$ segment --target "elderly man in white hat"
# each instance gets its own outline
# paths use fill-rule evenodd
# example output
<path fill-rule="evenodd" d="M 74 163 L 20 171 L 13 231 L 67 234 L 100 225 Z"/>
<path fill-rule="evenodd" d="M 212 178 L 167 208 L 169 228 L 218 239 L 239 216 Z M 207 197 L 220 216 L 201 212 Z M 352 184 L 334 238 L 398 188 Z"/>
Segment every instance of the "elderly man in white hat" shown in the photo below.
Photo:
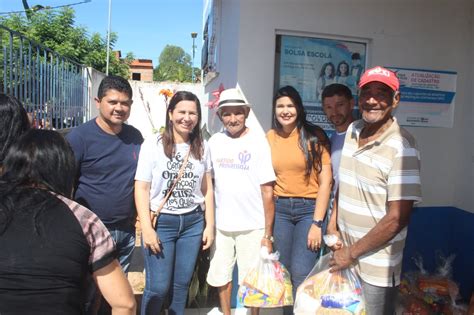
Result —
<path fill-rule="evenodd" d="M 246 126 L 246 120 L 249 114 L 250 106 L 244 99 L 239 90 L 235 89 L 228 89 L 221 92 L 218 108 L 218 115 L 224 126 L 225 130 L 212 136 L 209 141 L 209 145 L 213 167 L 215 184 L 216 222 L 216 238 L 211 253 L 211 262 L 207 278 L 207 282 L 212 286 L 218 287 L 220 301 L 222 312 L 226 315 L 231 315 L 230 305 L 232 286 L 232 275 L 235 263 L 237 262 L 239 274 L 239 284 L 241 284 L 249 268 L 255 263 L 260 251 L 260 247 L 265 246 L 272 252 L 274 211 L 273 194 L 273 184 L 275 177 L 272 165 L 270 148 L 264 134 L 255 131 Z M 257 314 L 259 309 L 252 309 L 252 314 Z"/>

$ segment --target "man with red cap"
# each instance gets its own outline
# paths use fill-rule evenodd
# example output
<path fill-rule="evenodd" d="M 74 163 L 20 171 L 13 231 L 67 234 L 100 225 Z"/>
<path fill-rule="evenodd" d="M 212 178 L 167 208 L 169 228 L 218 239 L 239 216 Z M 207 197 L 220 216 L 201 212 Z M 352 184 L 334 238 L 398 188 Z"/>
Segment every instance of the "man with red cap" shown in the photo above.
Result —
<path fill-rule="evenodd" d="M 368 70 L 362 76 L 359 83 L 359 106 L 363 119 L 354 122 L 348 128 L 342 152 L 339 173 L 339 196 L 337 210 L 332 213 L 337 216 L 337 232 L 334 224 L 328 227 L 328 233 L 341 235 L 343 240 L 333 247 L 335 251 L 331 262 L 332 272 L 354 266 L 362 281 L 362 286 L 368 315 L 394 314 L 394 304 L 396 289 L 399 284 L 404 247 L 410 214 L 414 203 L 421 201 L 420 166 L 420 157 L 414 138 L 409 132 L 399 126 L 392 113 L 400 103 L 399 80 L 392 71 L 379 66 Z"/>

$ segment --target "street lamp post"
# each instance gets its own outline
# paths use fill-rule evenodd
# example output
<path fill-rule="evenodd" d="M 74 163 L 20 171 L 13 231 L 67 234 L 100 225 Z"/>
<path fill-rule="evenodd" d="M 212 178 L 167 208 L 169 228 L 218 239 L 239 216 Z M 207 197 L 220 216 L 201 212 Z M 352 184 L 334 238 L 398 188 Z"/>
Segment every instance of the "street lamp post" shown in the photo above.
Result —
<path fill-rule="evenodd" d="M 197 34 L 196 32 L 192 32 L 191 35 L 193 41 L 192 48 L 192 83 L 195 83 L 195 75 L 194 66 L 195 50 L 196 46 L 195 45 L 195 40 L 197 36 Z"/>

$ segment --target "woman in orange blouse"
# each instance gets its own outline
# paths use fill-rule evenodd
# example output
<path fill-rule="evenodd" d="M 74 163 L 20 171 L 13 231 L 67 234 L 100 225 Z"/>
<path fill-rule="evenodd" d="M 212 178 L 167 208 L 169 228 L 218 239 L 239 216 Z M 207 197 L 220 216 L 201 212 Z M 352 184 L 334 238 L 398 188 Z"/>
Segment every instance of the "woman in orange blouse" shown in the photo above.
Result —
<path fill-rule="evenodd" d="M 275 247 L 280 253 L 280 260 L 288 269 L 291 275 L 294 292 L 314 266 L 318 258 L 318 250 L 321 246 L 323 222 L 330 197 L 332 178 L 329 149 L 329 140 L 325 133 L 320 127 L 313 125 L 306 120 L 306 114 L 299 93 L 292 86 L 286 86 L 279 89 L 274 99 L 274 127 L 266 134 L 271 148 L 273 165 L 277 179 L 274 187 L 275 203 L 275 216 L 274 231 Z M 292 309 L 285 309 L 285 313 L 291 314 Z"/>

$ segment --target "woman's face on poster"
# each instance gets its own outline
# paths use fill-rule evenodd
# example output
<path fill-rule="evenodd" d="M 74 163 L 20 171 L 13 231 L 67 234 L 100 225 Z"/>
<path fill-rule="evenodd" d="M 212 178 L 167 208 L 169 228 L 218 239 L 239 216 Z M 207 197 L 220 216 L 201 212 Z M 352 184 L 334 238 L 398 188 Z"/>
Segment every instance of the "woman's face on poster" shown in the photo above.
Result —
<path fill-rule="evenodd" d="M 328 65 L 326 65 L 325 71 L 325 75 L 329 77 L 330 76 L 332 75 L 333 71 L 332 67 L 329 63 Z"/>
<path fill-rule="evenodd" d="M 348 72 L 348 65 L 344 63 L 340 64 L 339 68 L 339 72 L 340 72 L 342 76 L 347 76 Z"/>

